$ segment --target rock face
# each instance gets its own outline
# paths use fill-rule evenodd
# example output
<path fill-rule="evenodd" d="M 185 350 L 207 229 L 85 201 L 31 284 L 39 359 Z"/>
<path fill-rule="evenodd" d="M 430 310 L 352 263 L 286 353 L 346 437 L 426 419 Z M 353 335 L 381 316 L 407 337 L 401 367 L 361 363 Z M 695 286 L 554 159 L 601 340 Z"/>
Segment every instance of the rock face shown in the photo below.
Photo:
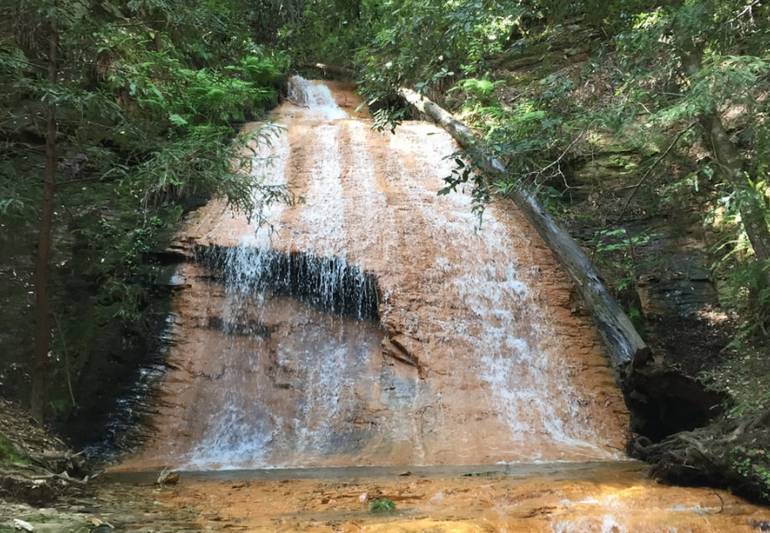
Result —
<path fill-rule="evenodd" d="M 479 464 L 503 461 L 619 459 L 625 446 L 628 416 L 590 320 L 574 312 L 571 287 L 549 251 L 512 205 L 497 203 L 486 209 L 480 229 L 467 194 L 436 195 L 453 164 L 446 158 L 457 149 L 446 133 L 424 122 L 407 122 L 394 135 L 372 131 L 370 120 L 353 110 L 360 103 L 347 87 L 294 79 L 289 101 L 276 111 L 274 120 L 286 128 L 270 148 L 260 147 L 253 174 L 267 183 L 288 186 L 300 201 L 292 205 L 270 205 L 263 214 L 269 225 L 256 226 L 215 200 L 191 215 L 175 246 L 183 256 L 199 258 L 180 264 L 178 274 L 187 286 L 174 292 L 175 342 L 168 355 L 169 372 L 161 385 L 152 422 L 154 433 L 143 449 L 118 467 L 127 470 L 166 466 L 200 469 L 225 468 L 424 464 Z M 282 279 L 267 273 L 278 257 L 289 265 Z M 298 267 L 293 262 L 299 258 L 316 267 Z M 361 312 L 373 299 L 375 312 Z M 209 250 L 225 258 L 212 262 Z M 300 287 L 310 275 L 313 287 Z M 336 302 L 361 301 L 363 307 Z"/>

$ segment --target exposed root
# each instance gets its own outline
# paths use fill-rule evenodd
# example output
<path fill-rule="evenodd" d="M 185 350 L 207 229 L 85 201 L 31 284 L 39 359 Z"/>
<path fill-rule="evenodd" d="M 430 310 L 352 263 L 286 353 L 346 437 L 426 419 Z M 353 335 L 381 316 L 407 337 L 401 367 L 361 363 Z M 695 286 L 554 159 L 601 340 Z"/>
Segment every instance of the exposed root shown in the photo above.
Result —
<path fill-rule="evenodd" d="M 652 475 L 669 482 L 697 485 L 705 484 L 726 487 L 742 495 L 759 501 L 770 502 L 770 453 L 767 448 L 770 438 L 770 409 L 735 419 L 722 418 L 705 427 L 672 435 L 660 442 L 653 444 L 643 439 L 638 439 L 631 445 L 635 455 L 653 464 Z"/>

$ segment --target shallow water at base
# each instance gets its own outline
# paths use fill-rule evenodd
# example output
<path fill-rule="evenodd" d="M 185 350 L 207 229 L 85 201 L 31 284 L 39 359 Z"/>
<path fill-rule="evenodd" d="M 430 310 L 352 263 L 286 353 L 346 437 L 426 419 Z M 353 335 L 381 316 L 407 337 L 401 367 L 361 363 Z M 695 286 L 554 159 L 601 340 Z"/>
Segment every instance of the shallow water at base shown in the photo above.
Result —
<path fill-rule="evenodd" d="M 635 462 L 617 463 L 526 465 L 495 471 L 489 467 L 462 470 L 455 468 L 378 473 L 362 469 L 355 472 L 345 468 L 330 476 L 311 470 L 292 479 L 279 475 L 274 478 L 241 476 L 224 481 L 183 475 L 181 485 L 161 496 L 163 504 L 197 509 L 201 526 L 212 520 L 220 527 L 232 524 L 250 531 L 424 531 L 451 532 L 502 531 L 517 532 L 669 532 L 760 531 L 769 524 L 770 510 L 751 505 L 724 492 L 707 489 L 662 486 L 648 479 L 643 466 Z M 387 499 L 395 502 L 396 512 L 379 514 L 369 512 L 369 504 L 375 499 Z"/>

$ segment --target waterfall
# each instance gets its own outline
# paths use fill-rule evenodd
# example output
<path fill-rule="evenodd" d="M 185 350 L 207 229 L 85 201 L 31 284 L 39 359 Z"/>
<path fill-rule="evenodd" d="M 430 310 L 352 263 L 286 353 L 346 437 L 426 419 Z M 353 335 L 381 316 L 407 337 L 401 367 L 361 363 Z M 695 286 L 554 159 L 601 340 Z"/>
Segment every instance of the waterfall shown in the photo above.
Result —
<path fill-rule="evenodd" d="M 577 461 L 619 458 L 628 418 L 591 323 L 572 312 L 569 283 L 550 253 L 512 205 L 499 202 L 488 207 L 480 229 L 468 194 L 462 191 L 436 196 L 452 169 L 453 140 L 441 130 L 424 122 L 405 122 L 394 135 L 372 131 L 369 118 L 353 118 L 337 104 L 356 100 L 349 88 L 293 77 L 289 81 L 288 99 L 273 116 L 284 127 L 279 140 L 257 152 L 268 164 L 255 164 L 255 178 L 290 187 L 300 200 L 295 204 L 270 206 L 263 212 L 270 230 L 223 211 L 223 204 L 214 202 L 197 212 L 182 231 L 182 240 L 194 247 L 196 260 L 180 267 L 190 286 L 175 299 L 176 337 L 183 339 L 168 355 L 171 368 L 159 395 L 155 437 L 126 465 L 136 468 L 173 464 L 195 469 L 428 464 L 487 464 L 499 462 Z"/>
<path fill-rule="evenodd" d="M 289 100 L 297 105 L 307 109 L 307 114 L 312 116 L 329 120 L 339 119 L 343 119 L 348 117 L 347 113 L 340 108 L 335 102 L 332 94 L 328 86 L 318 83 L 314 83 L 296 75 L 290 78 L 288 86 L 288 96 Z"/>

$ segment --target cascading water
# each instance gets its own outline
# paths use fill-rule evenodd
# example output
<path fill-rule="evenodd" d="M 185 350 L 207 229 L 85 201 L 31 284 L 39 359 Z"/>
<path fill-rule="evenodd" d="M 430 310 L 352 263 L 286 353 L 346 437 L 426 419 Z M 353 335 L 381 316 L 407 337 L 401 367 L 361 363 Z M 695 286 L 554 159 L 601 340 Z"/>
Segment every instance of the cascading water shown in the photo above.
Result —
<path fill-rule="evenodd" d="M 299 76 L 295 75 L 289 81 L 288 97 L 291 102 L 306 109 L 306 116 L 314 117 L 331 120 L 348 118 L 348 114 L 337 105 L 328 86 L 321 84 L 311 82 Z"/>
<path fill-rule="evenodd" d="M 175 300 L 177 345 L 169 352 L 170 371 L 161 387 L 150 441 L 123 467 L 180 466 L 197 469 L 420 464 L 476 464 L 515 461 L 591 460 L 616 458 L 624 443 L 627 414 L 601 352 L 597 335 L 585 318 L 572 313 L 570 286 L 547 249 L 511 206 L 500 204 L 487 209 L 480 230 L 467 194 L 435 195 L 452 168 L 448 157 L 456 148 L 448 135 L 427 123 L 406 122 L 392 135 L 372 131 L 370 119 L 353 117 L 357 98 L 344 88 L 292 77 L 288 100 L 274 115 L 284 128 L 279 138 L 259 156 L 272 155 L 270 164 L 255 164 L 255 179 L 288 186 L 302 200 L 290 206 L 272 205 L 264 211 L 271 231 L 250 224 L 215 201 L 195 214 L 179 238 L 199 259 L 179 267 L 189 286 Z"/>

